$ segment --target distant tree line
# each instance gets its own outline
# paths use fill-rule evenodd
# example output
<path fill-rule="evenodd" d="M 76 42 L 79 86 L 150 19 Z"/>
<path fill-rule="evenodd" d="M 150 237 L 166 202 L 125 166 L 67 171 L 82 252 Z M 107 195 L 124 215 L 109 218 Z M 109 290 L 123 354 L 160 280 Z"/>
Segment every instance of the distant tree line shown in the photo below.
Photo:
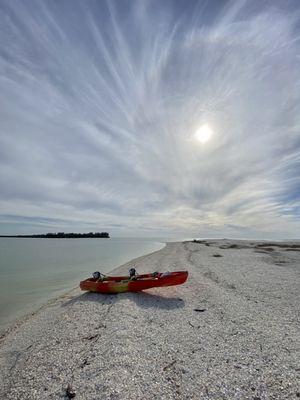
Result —
<path fill-rule="evenodd" d="M 39 234 L 29 235 L 0 235 L 0 237 L 4 237 L 25 238 L 57 238 L 66 238 L 70 239 L 75 238 L 110 238 L 109 233 L 105 232 L 98 232 L 92 233 L 94 232 L 84 233 L 72 233 L 58 232 L 56 233 Z"/>

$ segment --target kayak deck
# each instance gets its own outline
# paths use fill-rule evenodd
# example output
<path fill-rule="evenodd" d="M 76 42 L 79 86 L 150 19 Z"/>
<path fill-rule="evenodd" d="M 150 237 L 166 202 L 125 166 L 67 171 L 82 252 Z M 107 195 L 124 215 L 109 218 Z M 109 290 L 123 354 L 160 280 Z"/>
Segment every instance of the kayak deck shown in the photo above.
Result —
<path fill-rule="evenodd" d="M 188 271 L 177 271 L 177 272 L 150 274 L 138 275 L 134 277 L 130 278 L 127 276 L 118 276 L 114 277 L 106 276 L 100 280 L 93 278 L 89 278 L 80 282 L 80 286 L 81 290 L 92 291 L 90 292 L 109 293 L 136 292 L 155 287 L 162 287 L 183 284 L 187 279 L 188 275 Z"/>

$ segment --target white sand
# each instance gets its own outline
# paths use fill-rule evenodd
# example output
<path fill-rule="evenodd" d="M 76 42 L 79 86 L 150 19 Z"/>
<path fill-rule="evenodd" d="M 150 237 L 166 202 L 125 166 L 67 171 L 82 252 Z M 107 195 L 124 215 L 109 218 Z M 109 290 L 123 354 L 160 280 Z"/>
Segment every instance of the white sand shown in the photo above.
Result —
<path fill-rule="evenodd" d="M 102 295 L 82 292 L 76 290 L 44 307 L 6 335 L 1 341 L 0 354 L 0 399 L 54 399 L 65 398 L 68 383 L 76 392 L 76 399 L 268 399 L 297 399 L 300 395 L 300 379 L 299 296 L 300 280 L 299 273 L 300 247 L 288 251 L 286 247 L 256 248 L 257 242 L 225 241 L 199 243 L 170 243 L 162 250 L 135 260 L 118 269 L 119 273 L 134 267 L 140 272 L 188 269 L 190 273 L 187 283 L 178 287 L 159 288 L 136 294 Z M 238 248 L 227 248 L 234 243 Z"/>

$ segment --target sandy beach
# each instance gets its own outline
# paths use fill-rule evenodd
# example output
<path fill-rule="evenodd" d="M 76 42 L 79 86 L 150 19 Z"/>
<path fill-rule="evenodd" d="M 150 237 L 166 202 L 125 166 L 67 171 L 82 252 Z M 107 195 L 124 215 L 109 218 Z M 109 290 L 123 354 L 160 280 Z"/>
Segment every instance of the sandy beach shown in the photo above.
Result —
<path fill-rule="evenodd" d="M 152 289 L 146 292 L 111 295 L 84 293 L 77 289 L 48 304 L 10 329 L 0 340 L 0 399 L 67 399 L 67 386 L 75 395 L 75 399 L 248 399 L 256 400 L 271 399 L 300 399 L 300 335 L 299 331 L 300 287 L 300 242 L 273 243 L 249 241 L 209 240 L 196 242 L 169 243 L 160 251 L 138 258 L 118 268 L 114 272 L 127 272 L 132 266 L 141 272 L 189 270 L 189 280 L 182 286 Z"/>

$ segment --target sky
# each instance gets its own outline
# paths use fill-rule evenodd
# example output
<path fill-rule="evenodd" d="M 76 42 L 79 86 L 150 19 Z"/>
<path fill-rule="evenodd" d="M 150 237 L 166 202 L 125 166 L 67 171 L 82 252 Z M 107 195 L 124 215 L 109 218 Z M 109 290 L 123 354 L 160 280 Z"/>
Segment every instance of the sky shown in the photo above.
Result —
<path fill-rule="evenodd" d="M 62 231 L 71 232 L 108 231 L 112 236 L 282 238 L 300 238 L 300 3 L 296 1 L 146 0 L 93 1 L 89 0 L 1 0 L 0 5 L 0 234 L 24 234 Z"/>

